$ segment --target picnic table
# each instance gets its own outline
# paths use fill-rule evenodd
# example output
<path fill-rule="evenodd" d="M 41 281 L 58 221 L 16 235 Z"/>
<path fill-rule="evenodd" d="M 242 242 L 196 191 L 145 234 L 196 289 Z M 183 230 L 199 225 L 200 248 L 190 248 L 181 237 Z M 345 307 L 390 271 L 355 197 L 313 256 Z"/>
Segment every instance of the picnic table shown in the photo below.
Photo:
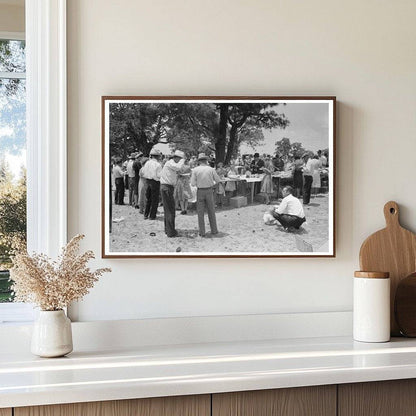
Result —
<path fill-rule="evenodd" d="M 262 181 L 264 175 L 260 175 L 262 176 L 255 176 L 249 177 L 243 176 L 233 177 L 231 178 L 225 177 L 220 180 L 224 183 L 229 182 L 240 182 L 244 181 L 248 184 L 250 184 L 250 196 L 251 196 L 250 200 L 251 204 L 254 200 L 254 193 L 255 183 L 258 183 Z"/>
<path fill-rule="evenodd" d="M 254 199 L 254 193 L 255 183 L 261 182 L 264 176 L 263 174 L 261 177 L 247 177 L 242 179 L 246 181 L 246 182 L 250 184 L 250 193 L 251 197 L 250 202 L 253 203 Z"/>
<path fill-rule="evenodd" d="M 230 177 L 225 177 L 221 178 L 221 182 L 225 184 L 228 182 L 244 182 L 249 184 L 250 189 L 249 202 L 253 203 L 254 200 L 255 184 L 263 181 L 264 174 L 259 175 L 251 176 L 248 177 L 244 175 L 237 175 Z M 272 174 L 272 179 L 275 185 L 277 193 L 277 198 L 279 198 L 282 185 L 293 185 L 293 171 L 277 171 Z M 328 175 L 328 169 L 320 169 L 321 178 L 325 184 L 323 187 L 327 187 Z"/>
<path fill-rule="evenodd" d="M 231 178 L 227 177 L 222 178 L 221 180 L 224 184 L 227 182 L 246 182 L 250 187 L 250 202 L 251 204 L 254 200 L 255 183 L 259 183 L 263 180 L 264 174 L 259 175 L 246 177 L 245 175 L 239 175 Z M 277 198 L 279 198 L 282 183 L 287 184 L 293 185 L 293 171 L 279 171 L 272 174 L 272 179 L 276 186 L 277 194 Z"/>

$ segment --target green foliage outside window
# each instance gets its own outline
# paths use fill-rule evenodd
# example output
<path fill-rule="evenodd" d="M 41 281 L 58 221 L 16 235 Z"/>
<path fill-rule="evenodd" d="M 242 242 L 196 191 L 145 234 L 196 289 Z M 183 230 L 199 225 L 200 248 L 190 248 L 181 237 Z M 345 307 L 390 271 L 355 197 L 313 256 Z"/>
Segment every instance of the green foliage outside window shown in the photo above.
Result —
<path fill-rule="evenodd" d="M 0 302 L 8 302 L 12 300 L 13 296 L 10 289 L 11 284 L 8 270 L 11 266 L 11 257 L 15 249 L 26 242 L 26 173 L 24 168 L 18 165 L 24 164 L 23 156 L 26 143 L 26 103 L 25 56 L 25 42 L 18 40 L 0 40 L 0 71 L 3 75 L 0 79 Z"/>
<path fill-rule="evenodd" d="M 4 160 L 0 162 L 0 302 L 7 302 L 12 300 L 12 294 L 10 288 L 9 274 L 8 270 L 11 266 L 11 257 L 15 249 L 25 243 L 26 239 L 26 174 L 22 168 L 22 174 L 19 180 L 15 182 L 6 162 Z"/>

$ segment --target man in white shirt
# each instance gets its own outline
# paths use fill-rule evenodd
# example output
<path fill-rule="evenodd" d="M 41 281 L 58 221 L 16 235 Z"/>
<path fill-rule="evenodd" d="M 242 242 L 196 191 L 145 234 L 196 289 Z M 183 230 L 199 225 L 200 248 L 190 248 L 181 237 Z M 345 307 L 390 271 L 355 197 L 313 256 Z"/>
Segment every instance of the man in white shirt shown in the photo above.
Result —
<path fill-rule="evenodd" d="M 144 214 L 144 218 L 154 220 L 156 219 L 157 209 L 159 203 L 160 183 L 160 179 L 162 168 L 161 164 L 159 163 L 160 153 L 157 149 L 152 149 L 149 155 L 151 158 L 147 161 L 142 169 L 142 174 L 145 179 L 146 177 L 146 198 L 147 200 Z"/>
<path fill-rule="evenodd" d="M 134 201 L 134 190 L 135 172 L 133 168 L 133 166 L 136 155 L 135 153 L 132 153 L 129 157 L 126 168 L 128 177 L 129 200 L 129 205 L 133 205 Z"/>
<path fill-rule="evenodd" d="M 185 153 L 176 149 L 172 159 L 168 160 L 163 167 L 161 172 L 160 183 L 161 184 L 160 189 L 164 212 L 164 222 L 165 232 L 168 237 L 176 237 L 178 234 L 175 228 L 175 206 L 174 191 L 178 178 L 178 174 L 181 170 L 184 164 Z"/>
<path fill-rule="evenodd" d="M 215 170 L 208 165 L 208 156 L 201 152 L 198 157 L 199 166 L 193 169 L 191 177 L 191 185 L 197 187 L 197 209 L 199 229 L 199 235 L 205 238 L 205 228 L 204 213 L 206 208 L 207 211 L 212 235 L 218 234 L 215 211 L 214 196 L 214 186 L 220 182 L 221 180 Z"/>
<path fill-rule="evenodd" d="M 120 158 L 116 158 L 115 160 L 115 164 L 112 171 L 113 177 L 114 177 L 116 190 L 115 191 L 115 204 L 120 205 L 124 205 L 124 195 L 125 191 L 124 182 L 124 172 L 122 168 L 122 159 Z"/>
<path fill-rule="evenodd" d="M 300 227 L 306 220 L 302 204 L 297 198 L 293 196 L 293 189 L 290 185 L 283 188 L 282 193 L 284 198 L 283 199 L 279 206 L 275 206 L 270 212 L 273 217 L 286 229 L 292 228 L 299 229 Z"/>

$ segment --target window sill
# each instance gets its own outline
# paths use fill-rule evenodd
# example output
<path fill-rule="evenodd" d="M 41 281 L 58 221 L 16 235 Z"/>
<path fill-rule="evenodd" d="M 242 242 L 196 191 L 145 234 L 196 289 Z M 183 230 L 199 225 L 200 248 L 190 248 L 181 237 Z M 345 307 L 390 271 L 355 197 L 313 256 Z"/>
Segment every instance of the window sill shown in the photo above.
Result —
<path fill-rule="evenodd" d="M 35 312 L 31 304 L 19 303 L 0 303 L 0 325 L 20 325 L 25 323 L 29 323 L 33 321 L 35 317 Z"/>

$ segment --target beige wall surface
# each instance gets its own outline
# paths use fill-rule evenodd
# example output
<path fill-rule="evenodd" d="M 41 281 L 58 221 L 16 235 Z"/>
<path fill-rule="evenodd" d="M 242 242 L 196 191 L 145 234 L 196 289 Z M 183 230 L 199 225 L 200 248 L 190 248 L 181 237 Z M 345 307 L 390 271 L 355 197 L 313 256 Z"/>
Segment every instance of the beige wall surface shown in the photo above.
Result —
<path fill-rule="evenodd" d="M 98 258 L 93 265 L 112 267 L 113 273 L 102 278 L 92 292 L 78 307 L 80 320 L 265 313 L 352 310 L 352 273 L 358 266 L 358 253 L 361 242 L 367 235 L 384 226 L 383 204 L 392 199 L 401 204 L 403 224 L 416 232 L 416 195 L 414 184 L 414 160 L 416 153 L 416 48 L 415 1 L 353 0 L 342 2 L 331 0 L 228 0 L 156 0 L 151 2 L 127 0 L 68 0 L 68 29 L 69 235 L 81 232 L 87 235 L 84 246 L 95 250 Z M 336 95 L 338 100 L 337 154 L 337 257 L 333 259 L 159 259 L 100 260 L 100 216 L 101 134 L 100 96 L 105 95 L 163 95 Z"/>
<path fill-rule="evenodd" d="M 0 32 L 25 32 L 25 12 L 24 7 L 4 4 L 0 4 Z"/>

